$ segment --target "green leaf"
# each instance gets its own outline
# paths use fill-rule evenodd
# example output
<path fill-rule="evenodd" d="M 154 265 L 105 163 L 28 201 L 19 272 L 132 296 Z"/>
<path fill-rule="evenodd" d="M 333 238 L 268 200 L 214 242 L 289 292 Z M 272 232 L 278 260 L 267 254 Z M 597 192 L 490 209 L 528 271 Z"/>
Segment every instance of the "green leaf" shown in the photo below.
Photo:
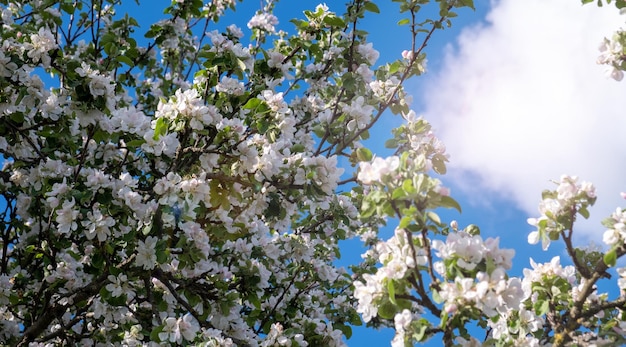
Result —
<path fill-rule="evenodd" d="M 155 141 L 159 139 L 159 137 L 166 134 L 168 125 L 165 118 L 161 117 L 159 118 L 158 118 L 156 123 L 153 138 Z"/>
<path fill-rule="evenodd" d="M 365 200 L 364 200 L 361 208 L 361 212 L 360 217 L 364 219 L 370 217 L 376 212 L 376 208 L 377 206 L 369 201 Z"/>
<path fill-rule="evenodd" d="M 444 301 L 443 299 L 437 290 L 433 290 L 432 293 L 432 298 L 435 303 L 439 304 L 443 302 Z"/>
<path fill-rule="evenodd" d="M 457 201 L 452 198 L 448 196 L 441 196 L 440 206 L 446 208 L 452 208 L 456 209 L 459 213 L 462 213 L 461 207 Z"/>
<path fill-rule="evenodd" d="M 586 219 L 588 219 L 590 215 L 589 211 L 585 208 L 582 208 L 578 210 L 578 213 Z"/>
<path fill-rule="evenodd" d="M 371 150 L 370 150 L 366 148 L 362 147 L 357 149 L 357 157 L 359 161 L 371 161 L 373 155 L 372 154 Z"/>
<path fill-rule="evenodd" d="M 252 293 L 248 298 L 248 300 L 255 308 L 260 309 L 261 307 L 261 303 L 259 299 L 253 291 Z"/>
<path fill-rule="evenodd" d="M 368 11 L 379 14 L 380 12 L 379 8 L 378 7 L 374 2 L 369 1 L 364 3 L 364 8 L 367 12 Z"/>
<path fill-rule="evenodd" d="M 486 272 L 491 275 L 496 268 L 495 262 L 494 262 L 493 258 L 489 257 L 487 257 L 486 262 Z"/>
<path fill-rule="evenodd" d="M 331 15 L 327 15 L 323 20 L 325 24 L 329 25 L 329 26 L 342 28 L 345 27 L 345 22 L 340 18 L 336 16 Z"/>
<path fill-rule="evenodd" d="M 416 192 L 416 188 L 415 188 L 411 179 L 405 179 L 402 184 L 402 189 L 408 193 L 409 194 L 417 193 Z"/>
<path fill-rule="evenodd" d="M 394 304 L 393 304 L 389 301 L 384 301 L 379 307 L 378 311 L 378 315 L 382 318 L 387 319 L 393 319 L 395 315 L 396 311 L 396 308 Z"/>
<path fill-rule="evenodd" d="M 134 148 L 139 147 L 142 145 L 146 142 L 144 139 L 137 139 L 133 140 L 126 142 L 126 147 L 129 148 Z"/>
<path fill-rule="evenodd" d="M 385 147 L 388 148 L 394 148 L 398 147 L 398 140 L 396 139 L 390 139 L 385 142 Z"/>
<path fill-rule="evenodd" d="M 426 337 L 425 334 L 427 330 L 427 326 L 425 325 L 423 325 L 418 328 L 420 329 L 413 333 L 413 339 L 416 341 L 421 341 Z"/>
<path fill-rule="evenodd" d="M 124 55 L 120 55 L 115 58 L 118 62 L 123 63 L 129 66 L 129 67 L 133 67 L 134 65 L 134 63 L 132 59 Z"/>
<path fill-rule="evenodd" d="M 473 224 L 469 224 L 465 229 L 465 233 L 466 232 L 471 235 L 480 235 L 480 230 L 478 226 Z"/>
<path fill-rule="evenodd" d="M 441 220 L 439 216 L 435 213 L 431 211 L 427 211 L 429 212 L 426 212 L 427 217 L 434 223 L 438 225 L 441 225 Z"/>
<path fill-rule="evenodd" d="M 258 98 L 251 98 L 251 99 L 247 101 L 245 105 L 242 107 L 245 109 L 254 109 L 259 106 L 262 102 L 263 101 Z"/>
<path fill-rule="evenodd" d="M 410 216 L 404 216 L 400 221 L 398 227 L 398 228 L 403 229 L 407 227 L 411 223 L 412 219 Z"/>
<path fill-rule="evenodd" d="M 410 23 L 410 20 L 407 18 L 406 18 L 399 20 L 397 23 L 397 25 L 402 26 L 402 25 L 406 25 Z"/>
<path fill-rule="evenodd" d="M 431 161 L 433 165 L 433 169 L 439 174 L 445 174 L 447 171 L 445 164 L 445 158 L 441 156 L 437 155 L 435 155 L 431 160 Z"/>
<path fill-rule="evenodd" d="M 445 328 L 446 326 L 447 321 L 449 317 L 448 313 L 444 310 L 442 310 L 441 313 L 440 322 L 439 327 L 441 328 Z"/>
<path fill-rule="evenodd" d="M 406 191 L 402 188 L 400 187 L 393 190 L 392 197 L 393 200 L 397 200 L 405 198 L 407 195 Z"/>
<path fill-rule="evenodd" d="M 242 71 L 246 71 L 246 66 L 244 61 L 238 58 L 233 59 L 235 60 L 238 68 Z"/>
<path fill-rule="evenodd" d="M 475 10 L 474 4 L 473 0 L 459 0 L 458 4 L 462 5 L 456 7 L 461 7 L 463 6 L 471 8 L 473 10 Z"/>
<path fill-rule="evenodd" d="M 352 330 L 350 326 L 340 323 L 334 323 L 333 326 L 333 328 L 340 330 L 346 338 L 346 339 L 350 339 L 352 335 Z"/>
<path fill-rule="evenodd" d="M 294 153 L 302 153 L 304 152 L 306 148 L 301 144 L 295 144 L 295 145 L 291 147 L 291 152 Z"/>
<path fill-rule="evenodd" d="M 549 306 L 550 302 L 547 300 L 539 300 L 534 303 L 533 307 L 536 315 L 541 316 L 545 314 L 549 311 Z"/>
<path fill-rule="evenodd" d="M 616 265 L 617 254 L 615 249 L 612 249 L 606 253 L 603 258 L 604 263 L 608 266 L 611 267 Z"/>
<path fill-rule="evenodd" d="M 388 280 L 387 284 L 387 288 L 389 295 L 389 299 L 391 303 L 395 305 L 397 304 L 395 298 L 395 292 L 394 281 L 392 280 Z"/>
<path fill-rule="evenodd" d="M 167 251 L 163 250 L 157 250 L 156 252 L 157 262 L 159 263 L 163 263 L 167 262 L 169 257 L 169 253 Z"/>

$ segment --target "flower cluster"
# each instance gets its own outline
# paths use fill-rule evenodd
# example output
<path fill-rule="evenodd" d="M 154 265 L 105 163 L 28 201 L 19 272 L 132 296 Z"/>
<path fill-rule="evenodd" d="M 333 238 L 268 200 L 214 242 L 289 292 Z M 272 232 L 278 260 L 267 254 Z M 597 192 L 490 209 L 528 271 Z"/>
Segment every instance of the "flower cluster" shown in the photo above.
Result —
<path fill-rule="evenodd" d="M 424 251 L 415 246 L 411 240 L 407 238 L 407 230 L 397 228 L 395 232 L 395 236 L 385 242 L 381 241 L 377 243 L 374 250 L 368 256 L 376 259 L 382 266 L 378 269 L 374 275 L 364 274 L 364 282 L 358 281 L 354 282 L 355 290 L 354 295 L 358 302 L 358 307 L 357 311 L 363 315 L 363 319 L 367 322 L 377 315 L 379 303 L 391 294 L 388 291 L 390 281 L 401 280 L 410 275 L 410 271 L 414 270 L 419 265 L 425 265 L 427 260 L 424 255 Z"/>
<path fill-rule="evenodd" d="M 557 240 L 562 231 L 570 229 L 577 213 L 586 218 L 589 214 L 587 208 L 595 203 L 596 197 L 595 187 L 591 183 L 587 182 L 578 183 L 578 177 L 563 175 L 559 182 L 555 182 L 558 186 L 555 191 L 544 191 L 542 195 L 543 199 L 540 204 L 539 209 L 541 216 L 538 218 L 529 218 L 528 223 L 538 229 L 530 233 L 527 240 L 531 244 L 535 244 L 541 241 L 544 251 L 548 248 L 552 240 Z"/>
<path fill-rule="evenodd" d="M 442 283 L 439 294 L 444 304 L 444 310 L 451 314 L 469 307 L 475 307 L 489 317 L 505 313 L 511 308 L 517 308 L 522 298 L 521 281 L 516 278 L 508 278 L 505 271 L 511 268 L 514 250 L 499 249 L 499 240 L 490 238 L 484 241 L 479 235 L 472 235 L 465 231 L 458 231 L 448 235 L 445 242 L 434 240 L 432 247 L 437 251 L 436 255 L 442 259 L 434 264 L 434 269 L 445 279 L 453 281 Z"/>
<path fill-rule="evenodd" d="M 260 29 L 271 33 L 275 32 L 275 27 L 278 23 L 277 17 L 270 13 L 261 12 L 254 15 L 249 21 L 247 27 L 251 29 Z"/>
<path fill-rule="evenodd" d="M 611 40 L 604 38 L 599 48 L 601 54 L 597 60 L 597 64 L 607 65 L 607 75 L 617 81 L 621 81 L 624 76 L 624 70 L 626 63 L 625 59 L 626 55 L 624 48 L 624 42 L 626 42 L 626 32 L 619 30 L 613 36 Z"/>
<path fill-rule="evenodd" d="M 619 208 L 608 218 L 602 223 L 609 227 L 603 234 L 603 242 L 610 246 L 623 244 L 626 239 L 626 210 Z"/>
<path fill-rule="evenodd" d="M 383 177 L 392 173 L 398 168 L 400 162 L 398 156 L 392 156 L 385 159 L 378 157 L 374 158 L 371 162 L 363 162 L 359 163 L 359 171 L 357 179 L 364 184 L 370 184 L 381 181 Z"/>

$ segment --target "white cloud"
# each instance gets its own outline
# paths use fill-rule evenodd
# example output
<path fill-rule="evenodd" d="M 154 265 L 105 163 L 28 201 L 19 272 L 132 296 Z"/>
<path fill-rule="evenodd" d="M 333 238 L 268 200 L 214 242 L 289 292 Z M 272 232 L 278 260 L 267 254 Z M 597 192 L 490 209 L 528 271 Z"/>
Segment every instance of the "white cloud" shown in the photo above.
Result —
<path fill-rule="evenodd" d="M 536 215 L 541 190 L 552 187 L 548 180 L 559 178 L 561 174 L 573 174 L 596 185 L 600 197 L 593 211 L 593 224 L 583 223 L 583 232 L 594 233 L 593 239 L 600 240 L 604 228 L 597 223 L 620 205 L 626 205 L 619 195 L 619 191 L 626 191 L 626 82 L 619 83 L 607 78 L 603 67 L 595 64 L 601 40 L 623 25 L 626 20 L 613 6 L 598 8 L 594 5 L 582 6 L 578 0 L 502 0 L 493 4 L 485 23 L 464 29 L 455 47 L 448 47 L 445 60 L 440 71 L 431 73 L 426 90 L 422 91 L 426 117 L 435 125 L 438 135 L 444 140 L 451 156 L 450 171 L 456 185 L 477 193 L 486 190 L 507 196 L 530 215 Z"/>

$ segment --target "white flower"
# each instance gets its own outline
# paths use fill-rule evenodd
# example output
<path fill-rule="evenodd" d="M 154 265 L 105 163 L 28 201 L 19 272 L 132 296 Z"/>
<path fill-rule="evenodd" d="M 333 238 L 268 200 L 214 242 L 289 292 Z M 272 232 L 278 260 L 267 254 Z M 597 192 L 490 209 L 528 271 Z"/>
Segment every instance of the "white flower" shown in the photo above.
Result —
<path fill-rule="evenodd" d="M 373 162 L 363 162 L 359 163 L 359 172 L 356 178 L 364 184 L 370 184 L 374 182 L 380 181 L 382 177 L 396 170 L 400 166 L 399 157 L 395 156 L 391 156 L 386 159 L 383 159 L 379 157 L 374 158 Z"/>
<path fill-rule="evenodd" d="M 128 280 L 126 275 L 121 274 L 118 276 L 110 275 L 106 278 L 112 283 L 107 284 L 105 288 L 111 293 L 112 297 L 119 297 L 126 292 L 125 284 Z"/>
<path fill-rule="evenodd" d="M 135 262 L 137 266 L 142 267 L 146 270 L 149 270 L 154 268 L 157 261 L 156 253 L 155 249 L 157 241 L 157 238 L 152 236 L 148 236 L 145 241 L 139 240 L 137 244 L 137 254 Z"/>
<path fill-rule="evenodd" d="M 107 101 L 107 106 L 111 109 L 113 109 L 111 102 L 113 101 L 113 97 L 115 90 L 115 85 L 113 80 L 108 76 L 104 76 L 99 72 L 92 69 L 87 63 L 83 62 L 79 68 L 76 68 L 76 72 L 80 75 L 79 76 L 87 78 L 89 81 L 89 86 L 90 94 L 95 98 L 102 96 L 106 97 Z"/>
<path fill-rule="evenodd" d="M 408 267 L 407 266 L 406 262 L 399 259 L 394 259 L 387 264 L 382 268 L 380 269 L 384 269 L 385 277 L 393 279 L 402 279 L 404 276 Z"/>
<path fill-rule="evenodd" d="M 79 211 L 74 209 L 75 201 L 73 197 L 71 201 L 65 201 L 62 205 L 62 209 L 57 211 L 57 216 L 55 220 L 58 224 L 58 232 L 62 234 L 67 234 L 71 231 L 76 230 L 78 226 L 76 222 L 76 218 L 78 217 Z"/>
<path fill-rule="evenodd" d="M 372 117 L 372 113 L 376 110 L 374 107 L 370 105 L 364 104 L 365 100 L 362 96 L 358 96 L 357 98 L 353 100 L 351 104 L 343 106 L 343 111 L 353 118 L 348 122 L 347 126 L 348 130 L 353 131 L 365 128 L 369 123 Z"/>
<path fill-rule="evenodd" d="M 114 219 L 110 216 L 104 216 L 100 210 L 98 204 L 93 206 L 93 211 L 88 212 L 87 216 L 87 220 L 83 221 L 82 224 L 85 228 L 85 234 L 88 240 L 92 240 L 97 236 L 98 241 L 102 242 L 106 241 L 111 234 L 110 228 L 116 224 Z"/>
<path fill-rule="evenodd" d="M 170 133 L 160 136 L 155 140 L 154 137 L 154 130 L 149 130 L 144 136 L 145 143 L 143 144 L 141 148 L 148 153 L 152 153 L 158 156 L 165 155 L 169 157 L 173 157 L 180 144 L 176 133 Z"/>
<path fill-rule="evenodd" d="M 244 83 L 236 79 L 224 76 L 218 84 L 217 83 L 216 89 L 218 92 L 222 92 L 233 95 L 238 96 L 244 94 Z"/>
<path fill-rule="evenodd" d="M 192 341 L 195 339 L 196 335 L 200 329 L 199 325 L 195 318 L 191 314 L 187 313 L 183 317 L 178 319 L 177 323 L 181 333 L 185 340 Z"/>
<path fill-rule="evenodd" d="M 243 31 L 237 26 L 234 24 L 232 24 L 228 26 L 227 29 L 232 35 L 238 38 L 242 38 L 244 35 Z"/>
<path fill-rule="evenodd" d="M 57 47 L 57 45 L 54 36 L 51 31 L 47 28 L 43 27 L 39 29 L 38 33 L 30 35 L 31 42 L 30 46 L 28 50 L 27 56 L 35 60 L 41 59 L 44 66 L 45 67 L 49 66 L 50 62 L 50 58 L 47 54 L 47 52 Z"/>
<path fill-rule="evenodd" d="M 403 311 L 398 313 L 394 316 L 394 323 L 396 331 L 403 331 L 408 328 L 411 323 L 413 319 L 411 312 L 407 309 L 403 309 Z"/>
<path fill-rule="evenodd" d="M 275 27 L 273 27 L 279 23 L 277 17 L 272 14 L 268 13 L 256 13 L 250 20 L 246 26 L 251 29 L 257 28 L 271 33 L 275 32 Z"/>
<path fill-rule="evenodd" d="M 177 323 L 177 319 L 173 317 L 168 317 L 164 319 L 164 326 L 162 330 L 158 335 L 161 342 L 166 342 L 168 341 L 174 343 L 174 342 L 178 343 L 182 342 L 182 338 L 180 329 Z"/>
<path fill-rule="evenodd" d="M 116 109 L 111 111 L 112 117 L 111 121 L 115 131 L 119 131 L 142 135 L 150 128 L 150 117 L 146 116 L 143 112 L 133 107 L 123 107 L 125 108 Z"/>
<path fill-rule="evenodd" d="M 89 83 L 89 87 L 91 95 L 95 97 L 103 96 L 112 95 L 114 90 L 114 86 L 111 80 L 104 76 L 95 73 L 90 76 L 91 78 Z"/>
<path fill-rule="evenodd" d="M 544 251 L 547 250 L 551 242 L 551 241 L 548 236 L 545 232 L 541 233 L 538 231 L 534 231 L 530 233 L 529 234 L 527 239 L 529 244 L 537 244 L 541 239 L 542 243 L 542 248 Z M 529 218 L 528 221 L 529 224 L 534 225 L 536 225 L 532 223 L 535 223 L 533 218 Z"/>
<path fill-rule="evenodd" d="M 355 289 L 353 295 L 358 301 L 357 312 L 361 313 L 364 321 L 368 322 L 378 314 L 378 307 L 374 302 L 382 296 L 383 291 L 382 284 L 378 278 L 370 274 L 366 274 L 363 276 L 365 283 L 359 281 L 355 281 L 354 284 Z"/>
<path fill-rule="evenodd" d="M 624 74 L 621 69 L 621 65 L 623 61 L 624 53 L 624 49 L 620 43 L 620 39 L 626 33 L 620 30 L 615 33 L 612 40 L 605 38 L 599 48 L 601 53 L 597 60 L 597 64 L 607 65 L 606 75 L 620 82 L 623 78 Z"/>
<path fill-rule="evenodd" d="M 373 44 L 372 43 L 368 43 L 366 44 L 362 44 L 358 46 L 358 50 L 359 54 L 363 56 L 368 62 L 371 65 L 375 64 L 379 56 L 379 52 L 373 48 Z"/>
<path fill-rule="evenodd" d="M 15 71 L 18 67 L 16 63 L 12 62 L 10 56 L 5 56 L 4 52 L 0 52 L 0 76 L 3 77 L 10 77 Z"/>

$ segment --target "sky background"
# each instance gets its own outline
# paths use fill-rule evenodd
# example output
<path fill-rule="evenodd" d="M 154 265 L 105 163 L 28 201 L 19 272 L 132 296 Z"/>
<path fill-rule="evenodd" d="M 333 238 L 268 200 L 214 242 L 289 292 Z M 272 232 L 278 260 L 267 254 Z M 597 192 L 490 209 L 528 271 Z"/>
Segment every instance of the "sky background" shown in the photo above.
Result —
<path fill-rule="evenodd" d="M 596 184 L 599 197 L 590 219 L 578 224 L 575 243 L 579 244 L 600 243 L 604 229 L 598 222 L 624 203 L 618 193 L 626 191 L 625 172 L 626 119 L 622 114 L 626 107 L 626 82 L 618 83 L 604 76 L 604 67 L 595 64 L 600 42 L 626 21 L 613 6 L 600 9 L 593 5 L 582 6 L 579 0 L 475 0 L 476 11 L 461 10 L 451 29 L 437 32 L 426 49 L 428 56 L 428 73 L 407 83 L 406 88 L 414 98 L 413 109 L 434 124 L 436 132 L 446 145 L 450 154 L 449 173 L 441 178 L 464 208 L 462 215 L 448 210 L 441 215 L 447 220 L 457 219 L 460 225 L 475 224 L 480 226 L 484 237 L 501 237 L 501 247 L 516 249 L 512 274 L 519 276 L 531 257 L 537 261 L 548 261 L 557 254 L 566 263 L 564 249 L 560 244 L 552 244 L 548 252 L 542 252 L 540 245 L 527 245 L 527 235 L 532 229 L 526 222 L 526 218 L 538 216 L 537 208 L 542 190 L 555 187 L 549 182 L 563 174 L 577 175 Z M 398 27 L 398 5 L 388 0 L 378 0 L 381 14 L 371 14 L 364 22 L 364 29 L 370 32 L 370 40 L 381 53 L 379 63 L 399 59 L 402 50 L 410 48 L 408 27 Z M 294 33 L 289 19 L 302 16 L 302 9 L 313 9 L 321 1 L 301 0 L 284 0 L 275 6 L 281 29 Z M 388 346 L 393 334 L 392 330 L 375 331 L 356 327 L 348 346 Z M 168 4 L 167 0 L 143 1 L 139 9 L 130 5 L 129 10 L 142 24 L 162 17 L 161 4 Z M 235 23 L 246 30 L 246 22 L 259 7 L 259 1 L 247 0 L 237 6 L 237 12 L 222 19 L 220 25 Z M 389 154 L 382 148 L 392 126 L 400 124 L 401 118 L 389 115 L 382 126 L 372 132 L 374 139 L 367 143 L 384 156 Z M 362 250 L 356 241 L 344 244 L 342 264 L 359 262 Z M 332 11 L 343 13 L 346 0 L 325 1 Z M 433 340 L 426 346 L 440 346 L 441 342 Z"/>

